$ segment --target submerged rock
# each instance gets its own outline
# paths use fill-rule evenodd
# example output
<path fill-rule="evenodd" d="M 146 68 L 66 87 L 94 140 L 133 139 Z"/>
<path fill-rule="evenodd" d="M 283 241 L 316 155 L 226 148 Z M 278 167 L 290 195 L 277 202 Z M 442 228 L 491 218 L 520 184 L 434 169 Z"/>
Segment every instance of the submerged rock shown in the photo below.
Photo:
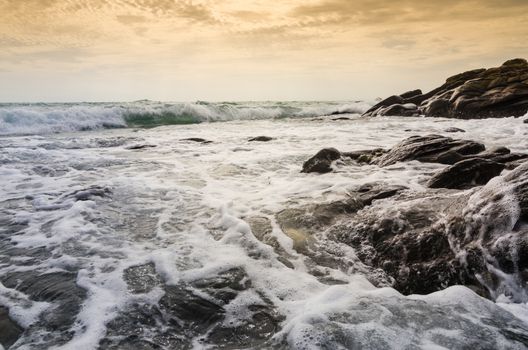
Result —
<path fill-rule="evenodd" d="M 131 150 L 139 150 L 148 148 L 152 148 L 157 147 L 156 145 L 148 144 L 135 144 L 137 145 L 133 145 L 126 147 L 126 149 Z"/>
<path fill-rule="evenodd" d="M 466 132 L 465 130 L 458 128 L 454 127 L 450 127 L 446 129 L 445 128 L 444 132 L 452 133 L 456 133 L 460 132 L 462 133 Z"/>
<path fill-rule="evenodd" d="M 1 306 L 0 307 L 0 347 L 4 346 L 3 347 L 7 349 L 16 342 L 21 335 L 23 331 L 22 327 L 21 327 L 9 317 L 9 314 L 7 309 Z"/>
<path fill-rule="evenodd" d="M 522 116 L 528 112 L 528 61 L 519 58 L 507 61 L 502 66 L 488 69 L 478 69 L 462 73 L 448 78 L 443 85 L 425 94 L 421 94 L 418 90 L 398 96 L 394 95 L 380 102 L 365 112 L 364 116 L 391 116 L 395 115 L 406 116 L 421 114 L 427 117 L 438 117 L 468 119 L 515 117 Z"/>
<path fill-rule="evenodd" d="M 214 141 L 207 140 L 202 138 L 192 137 L 190 138 L 181 139 L 181 141 L 188 141 L 200 143 L 204 144 L 208 144 L 213 142 Z"/>
<path fill-rule="evenodd" d="M 320 151 L 314 156 L 305 162 L 303 165 L 302 173 L 307 173 L 315 172 L 320 173 L 327 173 L 333 171 L 331 166 L 333 162 L 341 158 L 341 153 L 337 149 L 333 148 L 325 148 Z"/>
<path fill-rule="evenodd" d="M 254 137 L 249 139 L 248 141 L 251 142 L 267 142 L 273 140 L 273 138 L 272 137 L 264 136 L 257 136 L 259 137 Z"/>

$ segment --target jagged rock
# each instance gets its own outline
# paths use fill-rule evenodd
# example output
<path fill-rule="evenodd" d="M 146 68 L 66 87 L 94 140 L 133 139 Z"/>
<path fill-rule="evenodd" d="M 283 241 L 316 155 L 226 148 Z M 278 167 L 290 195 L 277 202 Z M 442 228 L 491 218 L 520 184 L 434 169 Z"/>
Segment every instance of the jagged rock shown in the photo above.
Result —
<path fill-rule="evenodd" d="M 503 164 L 488 160 L 479 158 L 472 158 L 470 159 L 464 160 L 448 167 L 436 174 L 428 181 L 427 186 L 433 188 L 465 189 L 480 185 L 484 185 L 492 178 L 499 175 L 506 166 Z"/>
<path fill-rule="evenodd" d="M 440 117 L 466 119 L 497 118 L 513 116 L 517 117 L 522 116 L 528 112 L 528 62 L 524 59 L 514 59 L 506 62 L 501 66 L 496 68 L 471 70 L 448 78 L 443 85 L 425 94 L 411 93 L 405 93 L 399 96 L 395 95 L 378 103 L 366 112 L 363 116 L 389 116 L 396 115 L 407 116 L 410 112 L 400 107 L 409 103 L 418 105 L 414 112 L 430 117 Z"/>
<path fill-rule="evenodd" d="M 249 139 L 248 141 L 251 142 L 267 142 L 273 140 L 273 138 L 272 137 L 264 136 L 257 136 L 259 137 L 254 137 Z"/>
<path fill-rule="evenodd" d="M 305 162 L 303 165 L 302 173 L 307 173 L 315 172 L 320 173 L 327 173 L 333 171 L 331 166 L 333 162 L 341 157 L 341 153 L 337 149 L 333 148 L 325 148 L 320 151 L 314 156 Z"/>

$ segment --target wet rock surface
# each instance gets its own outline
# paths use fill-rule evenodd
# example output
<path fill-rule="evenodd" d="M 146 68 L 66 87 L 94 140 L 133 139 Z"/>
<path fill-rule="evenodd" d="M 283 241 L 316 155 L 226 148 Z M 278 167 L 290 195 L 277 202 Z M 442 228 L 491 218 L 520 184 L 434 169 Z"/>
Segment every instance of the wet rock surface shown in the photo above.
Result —
<path fill-rule="evenodd" d="M 238 294 L 251 287 L 251 282 L 242 268 L 235 268 L 221 272 L 214 276 L 189 283 L 179 283 L 175 285 L 166 285 L 156 273 L 154 265 L 150 263 L 129 268 L 125 272 L 125 278 L 131 291 L 136 294 L 149 293 L 155 288 L 162 290 L 163 295 L 158 303 L 135 303 L 124 313 L 109 323 L 107 336 L 100 344 L 100 349 L 157 349 L 161 348 L 192 349 L 197 343 L 205 347 L 209 344 L 215 344 L 216 348 L 226 349 L 243 348 L 256 348 L 263 345 L 278 331 L 282 316 L 276 312 L 270 302 L 263 298 L 261 303 L 246 305 L 248 316 L 243 322 L 232 324 L 224 322 L 226 315 L 225 307 L 236 299 Z M 154 334 L 149 338 L 144 334 Z"/>
<path fill-rule="evenodd" d="M 361 262 L 372 269 L 381 269 L 386 276 L 380 280 L 391 281 L 393 287 L 404 294 L 425 294 L 444 289 L 449 286 L 461 284 L 469 287 L 484 297 L 494 298 L 503 293 L 515 299 L 524 294 L 523 287 L 528 280 L 527 252 L 528 242 L 526 232 L 528 213 L 528 164 L 525 154 L 512 153 L 503 146 L 486 150 L 484 145 L 470 140 L 459 140 L 437 135 L 415 136 L 402 141 L 388 151 L 376 150 L 338 153 L 356 160 L 366 157 L 365 163 L 387 166 L 401 161 L 413 161 L 452 164 L 433 175 L 426 184 L 430 189 L 420 193 L 381 184 L 368 184 L 356 189 L 355 194 L 346 200 L 316 205 L 311 208 L 288 209 L 287 221 L 279 212 L 277 219 L 283 230 L 299 243 L 297 248 L 305 254 L 317 243 L 309 243 L 315 232 L 325 232 L 330 239 L 352 246 Z M 519 211 L 511 210 L 512 203 L 518 203 Z M 500 176 L 505 168 L 516 169 Z"/>
<path fill-rule="evenodd" d="M 0 345 L 4 347 L 4 348 L 8 348 L 15 343 L 22 333 L 23 329 L 10 318 L 8 311 L 6 308 L 0 306 Z"/>
<path fill-rule="evenodd" d="M 363 116 L 407 116 L 424 115 L 428 117 L 439 117 L 465 119 L 498 118 L 512 116 L 517 117 L 522 116 L 528 112 L 528 62 L 524 59 L 511 59 L 499 67 L 487 69 L 478 69 L 462 73 L 448 78 L 443 85 L 425 94 L 418 90 L 400 95 L 395 95 L 385 99 L 368 110 Z"/>
<path fill-rule="evenodd" d="M 341 156 L 340 152 L 334 148 L 325 148 L 317 153 L 317 154 L 305 162 L 303 166 L 302 172 L 307 173 L 315 172 L 318 173 L 326 173 L 332 171 L 332 163 L 336 160 L 338 160 Z"/>
<path fill-rule="evenodd" d="M 427 186 L 433 188 L 463 189 L 486 184 L 490 180 L 500 174 L 506 165 L 485 159 L 475 158 L 471 159 L 464 160 L 450 166 L 436 174 L 428 181 Z"/>

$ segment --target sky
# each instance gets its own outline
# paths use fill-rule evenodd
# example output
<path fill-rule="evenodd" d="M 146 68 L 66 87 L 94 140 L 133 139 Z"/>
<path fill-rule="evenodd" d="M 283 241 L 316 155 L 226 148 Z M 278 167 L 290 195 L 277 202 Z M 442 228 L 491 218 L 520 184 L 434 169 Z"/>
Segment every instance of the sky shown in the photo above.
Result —
<path fill-rule="evenodd" d="M 0 102 L 17 102 L 130 101 L 144 99 L 168 101 L 339 100 L 367 99 L 386 96 L 417 88 L 428 90 L 441 84 L 449 76 L 469 69 L 497 66 L 508 59 L 518 57 L 528 58 L 528 0 L 437 1 L 417 0 L 195 0 L 0 0 Z"/>

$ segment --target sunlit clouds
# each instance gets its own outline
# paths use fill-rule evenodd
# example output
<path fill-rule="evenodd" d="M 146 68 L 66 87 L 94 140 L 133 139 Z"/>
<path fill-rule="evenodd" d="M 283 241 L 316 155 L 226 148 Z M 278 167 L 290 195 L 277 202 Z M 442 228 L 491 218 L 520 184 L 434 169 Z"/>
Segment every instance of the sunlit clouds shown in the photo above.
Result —
<path fill-rule="evenodd" d="M 449 75 L 466 69 L 496 65 L 509 58 L 528 56 L 528 2 L 511 0 L 461 1 L 391 1 L 371 0 L 263 1 L 91 0 L 0 0 L 0 99 L 6 101 L 53 101 L 157 99 L 164 100 L 239 100 L 342 99 L 371 98 L 417 87 L 427 89 L 439 83 Z"/>

